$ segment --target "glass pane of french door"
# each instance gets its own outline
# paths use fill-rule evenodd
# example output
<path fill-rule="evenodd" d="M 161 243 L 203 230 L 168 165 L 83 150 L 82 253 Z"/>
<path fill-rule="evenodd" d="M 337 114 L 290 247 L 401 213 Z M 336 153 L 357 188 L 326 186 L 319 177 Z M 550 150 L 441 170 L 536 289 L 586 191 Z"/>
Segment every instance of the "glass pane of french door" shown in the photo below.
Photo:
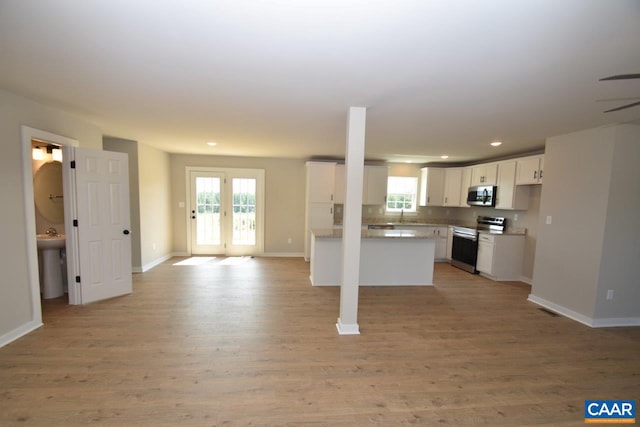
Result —
<path fill-rule="evenodd" d="M 201 254 L 224 253 L 224 248 L 223 229 L 224 211 L 222 207 L 222 197 L 223 191 L 222 187 L 223 179 L 222 175 L 210 173 L 200 173 L 192 177 L 192 195 L 193 205 L 191 219 L 196 223 L 192 225 L 192 253 Z"/>
<path fill-rule="evenodd" d="M 256 178 L 232 178 L 232 245 L 236 246 L 249 245 L 256 245 Z"/>

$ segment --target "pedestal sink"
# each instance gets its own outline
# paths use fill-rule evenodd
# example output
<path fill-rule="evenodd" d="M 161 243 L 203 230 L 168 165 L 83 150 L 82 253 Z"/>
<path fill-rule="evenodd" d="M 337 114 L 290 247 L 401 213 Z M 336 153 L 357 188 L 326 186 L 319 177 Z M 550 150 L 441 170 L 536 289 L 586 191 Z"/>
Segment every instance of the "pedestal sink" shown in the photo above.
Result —
<path fill-rule="evenodd" d="M 41 255 L 41 280 L 43 292 L 43 298 L 46 299 L 56 298 L 64 295 L 61 263 L 60 250 L 65 247 L 65 236 L 60 234 L 50 235 L 52 234 L 37 234 L 37 246 Z"/>

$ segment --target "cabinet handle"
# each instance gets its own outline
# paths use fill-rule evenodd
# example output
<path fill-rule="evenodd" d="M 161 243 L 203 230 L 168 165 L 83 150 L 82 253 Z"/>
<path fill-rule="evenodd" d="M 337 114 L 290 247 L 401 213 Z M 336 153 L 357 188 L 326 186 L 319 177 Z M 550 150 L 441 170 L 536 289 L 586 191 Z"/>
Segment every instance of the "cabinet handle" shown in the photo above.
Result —
<path fill-rule="evenodd" d="M 332 202 L 334 199 L 334 198 L 333 194 L 331 194 L 330 199 Z"/>
<path fill-rule="evenodd" d="M 539 172 L 539 178 L 541 181 L 543 176 L 543 172 L 541 169 Z"/>
<path fill-rule="evenodd" d="M 534 180 L 537 179 L 537 171 L 534 171 Z"/>
<path fill-rule="evenodd" d="M 427 203 L 431 202 L 430 201 L 430 196 L 427 196 Z"/>
<path fill-rule="evenodd" d="M 330 210 L 330 214 L 333 214 L 333 207 L 331 207 Z"/>
<path fill-rule="evenodd" d="M 445 197 L 444 201 L 445 205 L 448 201 L 448 197 Z"/>

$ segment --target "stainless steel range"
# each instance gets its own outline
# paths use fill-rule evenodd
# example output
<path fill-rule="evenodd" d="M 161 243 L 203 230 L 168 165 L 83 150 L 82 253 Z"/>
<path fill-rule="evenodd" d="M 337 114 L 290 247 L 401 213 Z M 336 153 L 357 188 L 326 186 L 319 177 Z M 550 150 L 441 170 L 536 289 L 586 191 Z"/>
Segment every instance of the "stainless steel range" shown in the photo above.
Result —
<path fill-rule="evenodd" d="M 498 217 L 478 216 L 475 227 L 454 226 L 453 231 L 453 236 L 451 265 L 455 266 L 471 273 L 477 273 L 476 266 L 478 246 L 478 237 L 479 231 L 484 230 L 499 233 L 505 230 L 507 220 L 503 217 Z"/>

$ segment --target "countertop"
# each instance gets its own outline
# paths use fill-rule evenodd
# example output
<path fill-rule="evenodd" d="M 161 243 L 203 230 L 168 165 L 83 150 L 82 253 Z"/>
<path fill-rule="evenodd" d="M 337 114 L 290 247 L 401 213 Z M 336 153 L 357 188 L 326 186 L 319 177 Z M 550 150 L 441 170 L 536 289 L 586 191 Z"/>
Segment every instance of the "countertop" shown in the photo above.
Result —
<path fill-rule="evenodd" d="M 452 227 L 456 226 L 476 229 L 477 224 L 475 223 L 466 222 L 451 220 L 449 221 L 436 219 L 431 222 L 395 222 L 363 221 L 361 226 L 365 227 L 369 225 L 392 225 L 395 227 L 414 227 L 418 228 L 423 227 L 432 227 L 436 226 L 441 227 Z M 526 235 L 526 228 L 508 227 L 503 231 L 479 230 L 479 233 L 498 235 Z M 342 229 L 342 224 L 335 224 L 334 229 Z M 410 230 L 385 230 L 388 231 L 412 231 Z M 371 231 L 382 231 L 380 230 L 368 230 Z"/>
<path fill-rule="evenodd" d="M 374 238 L 404 238 L 433 239 L 437 238 L 432 233 L 429 233 L 425 230 L 391 230 L 379 229 L 373 230 L 363 229 L 361 232 L 361 238 L 367 239 Z M 316 238 L 342 238 L 342 234 L 343 230 L 340 228 L 334 228 L 330 229 L 312 229 L 311 231 Z"/>

